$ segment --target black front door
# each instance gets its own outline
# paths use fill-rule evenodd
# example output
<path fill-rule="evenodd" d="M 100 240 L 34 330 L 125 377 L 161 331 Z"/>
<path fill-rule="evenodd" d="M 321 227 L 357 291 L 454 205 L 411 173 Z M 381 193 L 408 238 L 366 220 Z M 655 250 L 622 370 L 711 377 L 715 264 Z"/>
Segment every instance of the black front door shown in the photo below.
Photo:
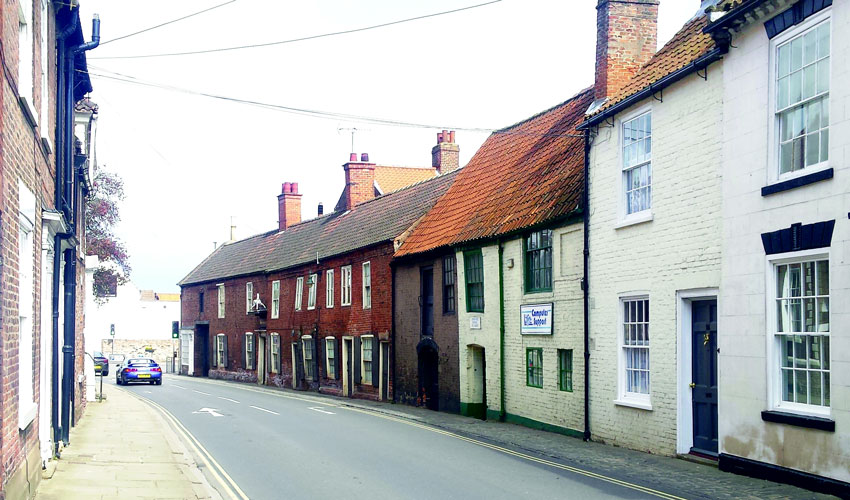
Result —
<path fill-rule="evenodd" d="M 438 410 L 439 408 L 438 357 L 438 352 L 431 344 L 421 345 L 418 355 L 419 360 L 419 403 L 431 410 Z"/>
<path fill-rule="evenodd" d="M 717 364 L 717 300 L 701 300 L 692 302 L 692 363 L 693 381 L 692 385 L 693 415 L 693 451 L 716 454 L 718 450 Z"/>
<path fill-rule="evenodd" d="M 200 375 L 204 377 L 209 377 L 211 354 L 209 336 L 209 325 L 196 325 L 195 334 L 196 332 L 195 349 L 198 349 L 201 354 L 200 365 Z"/>
<path fill-rule="evenodd" d="M 434 324 L 433 311 L 434 294 L 433 277 L 433 268 L 422 268 L 420 272 L 421 293 L 420 297 L 421 313 L 421 334 L 430 336 L 433 335 Z"/>

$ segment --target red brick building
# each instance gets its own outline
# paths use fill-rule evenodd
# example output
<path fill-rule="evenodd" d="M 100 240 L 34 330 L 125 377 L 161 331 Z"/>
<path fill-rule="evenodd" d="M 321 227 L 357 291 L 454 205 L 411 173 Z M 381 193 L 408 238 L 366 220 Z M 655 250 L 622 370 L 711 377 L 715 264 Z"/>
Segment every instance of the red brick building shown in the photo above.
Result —
<path fill-rule="evenodd" d="M 79 420 L 85 409 L 83 366 L 83 253 L 80 247 L 84 237 L 83 209 L 87 184 L 87 154 L 74 146 L 74 105 L 92 90 L 86 70 L 85 51 L 97 45 L 84 43 L 78 8 L 56 2 L 10 1 L 0 4 L 0 39 L 4 71 L 0 85 L 0 274 L 0 321 L 2 340 L 0 351 L 0 462 L 0 498 L 32 498 L 41 477 L 42 465 L 54 457 L 61 443 L 68 444 L 69 429 Z"/>
<path fill-rule="evenodd" d="M 185 332 L 191 329 L 192 363 L 181 367 L 183 373 L 323 392 L 353 397 L 392 399 L 392 274 L 389 261 L 412 227 L 450 186 L 456 174 L 441 175 L 375 198 L 375 166 L 364 153 L 359 162 L 354 154 L 345 166 L 346 184 L 340 209 L 308 221 L 300 222 L 300 195 L 297 183 L 284 183 L 279 200 L 279 227 L 275 230 L 221 246 L 181 280 L 181 324 Z"/>

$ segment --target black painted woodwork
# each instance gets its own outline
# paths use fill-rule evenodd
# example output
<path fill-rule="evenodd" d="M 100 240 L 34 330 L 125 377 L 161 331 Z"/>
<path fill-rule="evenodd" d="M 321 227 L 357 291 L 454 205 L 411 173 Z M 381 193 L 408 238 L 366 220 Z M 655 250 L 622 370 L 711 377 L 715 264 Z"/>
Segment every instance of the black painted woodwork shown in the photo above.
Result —
<path fill-rule="evenodd" d="M 693 424 L 693 450 L 715 454 L 718 450 L 717 355 L 717 300 L 701 300 L 692 302 L 692 374 L 694 386 L 692 390 Z"/>

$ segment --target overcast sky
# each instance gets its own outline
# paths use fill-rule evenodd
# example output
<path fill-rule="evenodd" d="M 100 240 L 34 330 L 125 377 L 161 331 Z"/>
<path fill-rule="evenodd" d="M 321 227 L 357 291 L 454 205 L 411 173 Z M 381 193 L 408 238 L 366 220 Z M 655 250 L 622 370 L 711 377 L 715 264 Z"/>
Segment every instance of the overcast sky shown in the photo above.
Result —
<path fill-rule="evenodd" d="M 229 239 L 232 216 L 237 239 L 277 228 L 277 198 L 283 181 L 299 182 L 303 219 L 315 217 L 320 200 L 329 212 L 344 186 L 343 164 L 351 150 L 351 134 L 345 129 L 356 128 L 354 151 L 369 153 L 371 161 L 385 165 L 430 166 L 430 151 L 439 129 L 455 129 L 464 165 L 489 134 L 469 130 L 502 128 L 566 100 L 593 83 L 596 0 L 507 0 L 468 10 L 367 31 L 267 47 L 184 56 L 141 58 L 114 57 L 169 53 L 271 42 L 359 28 L 483 3 L 488 0 L 325 0 L 303 1 L 238 0 L 192 18 L 121 40 L 112 39 L 211 7 L 228 0 L 150 0 L 144 1 L 82 0 L 85 33 L 89 33 L 92 13 L 100 13 L 102 45 L 87 55 L 94 88 L 92 99 L 99 104 L 97 162 L 124 178 L 126 191 L 118 234 L 127 244 L 133 269 L 131 278 L 139 288 L 178 292 L 176 284 L 219 244 Z M 700 0 L 661 0 L 658 43 L 665 43 L 699 9 Z M 323 118 L 201 96 L 198 92 L 295 108 L 421 124 L 427 127 L 390 126 L 339 118 Z M 182 92 L 109 79 L 105 75 L 187 90 Z"/>

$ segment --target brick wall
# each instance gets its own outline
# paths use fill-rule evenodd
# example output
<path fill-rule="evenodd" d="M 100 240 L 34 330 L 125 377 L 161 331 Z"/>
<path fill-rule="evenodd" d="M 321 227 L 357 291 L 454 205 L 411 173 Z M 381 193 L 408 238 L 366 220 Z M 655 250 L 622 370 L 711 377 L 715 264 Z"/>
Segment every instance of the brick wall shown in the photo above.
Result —
<path fill-rule="evenodd" d="M 850 33 L 844 27 L 850 23 L 850 4 L 836 1 L 828 11 L 832 16 L 831 71 L 829 105 L 829 167 L 834 168 L 834 178 L 765 197 L 760 189 L 770 182 L 776 167 L 772 159 L 770 71 L 771 46 L 760 24 L 750 26 L 732 40 L 733 47 L 723 60 L 723 99 L 724 127 L 722 131 L 723 184 L 722 287 L 719 305 L 719 392 L 721 412 L 719 418 L 720 452 L 787 467 L 848 482 L 850 478 L 850 457 L 847 452 L 850 435 L 850 335 L 850 221 L 848 217 L 848 187 L 850 183 L 850 88 L 846 83 L 850 74 Z M 766 293 L 772 282 L 760 234 L 788 228 L 795 223 L 808 224 L 835 219 L 831 247 L 817 251 L 820 256 L 828 254 L 830 303 L 831 406 L 828 417 L 836 422 L 834 433 L 762 421 L 761 412 L 775 405 L 771 393 L 779 389 L 775 345 L 765 337 L 773 334 L 768 317 L 777 314 L 766 306 L 774 298 Z"/>
<path fill-rule="evenodd" d="M 657 45 L 657 32 L 658 0 L 599 0 L 597 10 L 597 29 L 595 98 L 599 99 L 612 96 L 622 89 L 639 68 L 649 60 L 656 51 Z"/>
<path fill-rule="evenodd" d="M 666 454 L 675 454 L 677 434 L 677 392 L 691 380 L 677 382 L 677 291 L 720 286 L 720 142 L 713 139 L 720 135 L 723 71 L 721 65 L 712 65 L 708 71 L 708 81 L 693 75 L 664 90 L 663 103 L 649 98 L 616 117 L 615 128 L 601 126 L 592 146 L 589 170 L 590 180 L 590 293 L 591 401 L 590 406 L 591 430 L 595 439 L 626 447 Z M 651 410 L 618 405 L 618 360 L 620 332 L 619 310 L 620 296 L 649 295 L 652 338 L 649 355 L 650 361 Z M 644 107 L 652 111 L 652 220 L 619 228 L 623 194 L 619 130 L 623 119 Z"/>
<path fill-rule="evenodd" d="M 33 79 L 35 83 L 32 98 L 36 112 L 40 112 L 42 99 L 49 100 L 47 117 L 36 126 L 25 117 L 18 99 L 18 4 L 13 1 L 0 6 L 0 24 L 5 70 L 0 78 L 0 178 L 0 279 L 0 318 L 2 333 L 0 380 L 2 384 L 0 399 L 0 481 L 3 486 L 0 495 L 26 494 L 27 488 L 34 489 L 38 474 L 25 479 L 24 457 L 33 454 L 38 458 L 38 430 L 41 419 L 49 419 L 50 400 L 39 406 L 39 410 L 48 409 L 47 415 L 40 414 L 22 431 L 18 429 L 19 327 L 18 295 L 23 288 L 32 294 L 32 372 L 22 376 L 32 380 L 34 403 L 39 404 L 43 398 L 40 392 L 41 376 L 39 368 L 41 363 L 51 361 L 43 359 L 40 348 L 42 335 L 51 335 L 50 318 L 42 318 L 41 270 L 48 264 L 42 261 L 42 230 L 41 209 L 53 206 L 55 157 L 43 148 L 41 142 L 42 129 L 51 140 L 55 132 L 55 95 L 56 87 L 55 50 L 50 40 L 55 39 L 52 22 L 48 28 L 48 96 L 41 95 L 41 22 L 39 9 L 35 6 L 32 30 L 34 34 Z M 19 224 L 19 180 L 36 195 L 32 282 L 26 286 L 19 282 L 18 238 Z M 82 402 L 77 415 L 82 415 Z M 28 488 L 27 479 L 34 483 Z M 54 14 L 51 6 L 48 14 Z"/>
<path fill-rule="evenodd" d="M 416 346 L 426 337 L 421 334 L 421 311 L 420 307 L 421 285 L 421 268 L 432 267 L 434 288 L 434 326 L 433 339 L 438 349 L 438 384 L 439 390 L 438 409 L 443 411 L 458 412 L 460 408 L 460 385 L 458 359 L 457 284 L 457 271 L 454 272 L 455 280 L 455 313 L 443 313 L 443 254 L 414 262 L 397 265 L 395 270 L 396 294 L 394 299 L 395 315 L 396 375 L 396 400 L 408 404 L 423 404 L 417 400 L 419 396 L 419 358 Z"/>
<path fill-rule="evenodd" d="M 215 369 L 209 376 L 245 380 L 256 380 L 256 369 L 245 370 L 243 366 L 243 339 L 246 332 L 259 331 L 261 324 L 257 316 L 246 314 L 246 283 L 251 281 L 255 297 L 258 292 L 268 311 L 265 329 L 267 333 L 279 333 L 281 341 L 281 372 L 268 380 L 268 384 L 293 387 L 291 345 L 305 335 L 311 335 L 323 345 L 320 354 L 324 360 L 324 338 L 329 337 L 375 335 L 376 340 L 389 341 L 391 329 L 391 271 L 389 265 L 393 250 L 392 243 L 375 246 L 323 261 L 317 265 L 308 265 L 282 272 L 225 280 L 226 298 L 226 315 L 221 320 L 217 316 L 217 282 L 184 287 L 181 296 L 181 323 L 184 328 L 192 328 L 196 321 L 209 321 L 210 349 L 216 334 L 225 333 L 228 339 L 228 365 L 225 370 Z M 332 393 L 340 392 L 341 384 L 340 379 L 328 379 L 324 363 L 319 363 L 319 380 L 306 384 L 306 388 Z M 340 299 L 341 266 L 351 265 L 351 306 L 342 306 Z M 363 309 L 362 280 L 362 263 L 370 261 L 372 290 L 370 309 Z M 280 318 L 271 318 L 271 282 L 280 280 Z M 312 273 L 319 273 L 316 294 L 316 308 L 309 311 L 307 280 Z M 334 304 L 332 308 L 326 307 L 326 272 L 329 268 L 334 270 Z M 378 388 L 369 385 L 355 384 L 354 397 L 378 398 Z M 301 311 L 295 310 L 295 286 L 298 275 L 304 278 L 304 285 Z M 202 289 L 205 293 L 204 313 L 199 312 L 198 296 Z M 388 394 L 392 397 L 391 382 Z M 196 349 L 200 341 L 196 337 Z M 316 327 L 319 334 L 312 333 Z M 196 367 L 201 359 L 196 358 Z M 296 387 L 304 388 L 296 382 Z"/>
<path fill-rule="evenodd" d="M 505 381 L 506 411 L 510 414 L 567 429 L 582 431 L 584 427 L 583 293 L 581 289 L 583 240 L 582 224 L 573 224 L 553 231 L 553 292 L 524 293 L 524 276 L 523 243 L 520 238 L 505 242 L 503 258 L 505 325 Z M 553 303 L 553 335 L 520 335 L 520 305 L 540 304 Z M 526 348 L 543 348 L 543 388 L 527 386 Z M 561 391 L 559 387 L 558 349 L 572 350 L 573 373 L 573 392 Z M 509 259 L 513 259 L 513 268 L 508 267 Z M 498 375 L 492 372 L 487 377 Z"/>

